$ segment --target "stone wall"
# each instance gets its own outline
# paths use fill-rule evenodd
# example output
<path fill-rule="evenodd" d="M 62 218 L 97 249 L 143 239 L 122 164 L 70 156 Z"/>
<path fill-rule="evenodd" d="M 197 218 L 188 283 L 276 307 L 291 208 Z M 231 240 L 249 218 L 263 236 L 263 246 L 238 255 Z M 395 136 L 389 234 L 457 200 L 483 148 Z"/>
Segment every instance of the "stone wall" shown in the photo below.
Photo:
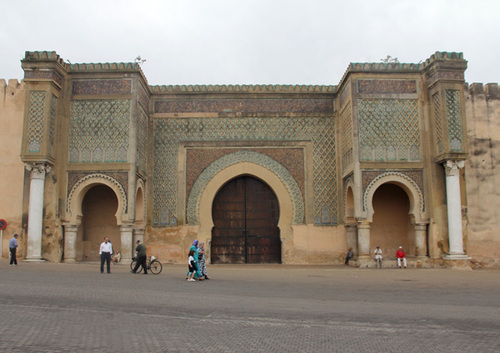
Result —
<path fill-rule="evenodd" d="M 475 83 L 466 90 L 466 110 L 470 157 L 467 161 L 466 168 L 467 199 L 468 207 L 467 211 L 468 227 L 466 250 L 476 267 L 500 267 L 500 173 L 499 169 L 500 163 L 500 97 L 498 84 L 494 83 L 484 85 Z"/>
<path fill-rule="evenodd" d="M 6 219 L 8 226 L 3 232 L 2 257 L 8 259 L 8 241 L 17 232 L 20 236 L 19 240 L 20 246 L 19 252 L 21 258 L 24 252 L 23 247 L 25 240 L 25 235 L 22 230 L 22 210 L 24 175 L 24 166 L 20 158 L 22 134 L 23 130 L 23 120 L 25 97 L 24 83 L 13 80 L 6 81 L 1 78 L 0 83 L 0 143 L 1 159 L 2 163 L 0 167 L 0 219 Z"/>
<path fill-rule="evenodd" d="M 471 84 L 465 91 L 467 123 L 470 155 L 466 165 L 467 200 L 468 208 L 463 210 L 467 220 L 465 245 L 467 254 L 471 256 L 476 267 L 500 267 L 500 174 L 497 169 L 500 163 L 500 96 L 498 84 Z M 0 218 L 8 221 L 8 228 L 3 232 L 2 257 L 8 258 L 8 241 L 14 233 L 20 234 L 20 255 L 25 256 L 26 235 L 23 230 L 23 222 L 26 222 L 27 215 L 23 213 L 23 200 L 29 186 L 29 174 L 25 173 L 25 169 L 20 157 L 25 103 L 25 84 L 16 80 L 0 80 L 0 151 L 2 151 L 2 165 L 0 169 Z M 186 227 L 184 235 L 178 239 L 181 243 L 176 251 L 186 248 L 196 233 L 196 227 Z M 49 253 L 55 253 L 49 260 L 60 261 L 60 250 L 51 252 L 47 247 L 47 234 L 44 234 L 44 257 Z M 297 239 L 307 242 L 309 230 L 296 226 Z M 152 243 L 147 245 L 162 245 L 155 239 L 158 229 L 148 228 L 149 239 Z M 340 229 L 334 240 L 330 239 L 328 241 L 337 241 L 339 249 L 346 247 Z M 45 221 L 54 215 L 44 214 Z M 45 190 L 49 194 L 56 194 L 49 188 Z M 54 243 L 60 244 L 60 235 Z M 167 241 L 171 242 L 177 237 L 173 236 Z M 168 253 L 167 258 L 172 258 L 172 253 Z"/>

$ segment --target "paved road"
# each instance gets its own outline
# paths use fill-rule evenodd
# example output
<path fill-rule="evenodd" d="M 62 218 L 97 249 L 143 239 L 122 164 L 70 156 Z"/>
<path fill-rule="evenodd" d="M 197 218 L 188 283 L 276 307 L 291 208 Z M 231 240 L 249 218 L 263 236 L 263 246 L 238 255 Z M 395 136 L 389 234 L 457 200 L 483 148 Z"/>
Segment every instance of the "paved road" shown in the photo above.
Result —
<path fill-rule="evenodd" d="M 382 270 L 338 267 L 265 265 L 209 266 L 213 280 L 193 283 L 185 281 L 185 266 L 166 265 L 160 276 L 131 274 L 126 265 L 112 266 L 112 275 L 100 274 L 96 264 L 37 264 L 22 262 L 16 267 L 10 267 L 3 259 L 0 263 L 0 352 L 308 352 L 500 352 L 500 270 L 455 271 L 451 270 L 386 269 Z"/>

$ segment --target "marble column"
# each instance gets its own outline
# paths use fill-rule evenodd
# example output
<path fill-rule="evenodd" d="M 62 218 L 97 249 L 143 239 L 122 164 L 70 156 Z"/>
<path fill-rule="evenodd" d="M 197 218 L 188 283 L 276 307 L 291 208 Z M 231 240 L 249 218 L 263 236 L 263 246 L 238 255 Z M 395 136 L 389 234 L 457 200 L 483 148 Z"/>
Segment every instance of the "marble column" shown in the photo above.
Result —
<path fill-rule="evenodd" d="M 418 257 L 426 257 L 427 255 L 427 224 L 425 223 L 415 223 L 414 225 L 415 243 L 415 255 Z"/>
<path fill-rule="evenodd" d="M 347 223 L 349 224 L 345 224 L 347 240 L 347 244 L 348 248 L 352 248 L 354 255 L 358 255 L 358 249 L 357 228 L 356 224 L 351 224 Z"/>
<path fill-rule="evenodd" d="M 459 169 L 464 167 L 464 161 L 456 161 L 448 160 L 444 165 L 446 172 L 446 191 L 447 201 L 448 221 L 449 243 L 449 253 L 446 257 L 450 259 L 459 259 L 468 258 L 464 255 L 463 246 L 462 214 L 461 209 L 461 197 L 459 173 Z"/>
<path fill-rule="evenodd" d="M 63 262 L 67 263 L 71 263 L 76 262 L 76 243 L 78 227 L 77 225 L 71 225 L 67 224 L 69 225 L 64 225 L 64 257 Z"/>
<path fill-rule="evenodd" d="M 132 246 L 135 247 L 136 241 L 139 240 L 144 243 L 144 229 L 142 228 L 134 227 L 133 230 L 133 239 Z"/>
<path fill-rule="evenodd" d="M 28 219 L 28 239 L 26 261 L 44 261 L 42 258 L 42 242 L 43 220 L 44 189 L 45 179 L 45 175 L 50 172 L 51 168 L 50 166 L 44 163 L 29 163 L 25 164 L 26 170 L 30 171 L 30 187 Z"/>
<path fill-rule="evenodd" d="M 366 220 L 358 221 L 357 227 L 358 243 L 358 257 L 357 261 L 358 267 L 369 267 L 371 263 L 370 252 L 370 222 Z"/>
<path fill-rule="evenodd" d="M 130 262 L 134 254 L 134 248 L 132 243 L 133 241 L 133 227 L 129 224 L 123 224 L 120 226 L 121 242 L 121 251 L 122 257 L 121 261 L 124 263 Z"/>

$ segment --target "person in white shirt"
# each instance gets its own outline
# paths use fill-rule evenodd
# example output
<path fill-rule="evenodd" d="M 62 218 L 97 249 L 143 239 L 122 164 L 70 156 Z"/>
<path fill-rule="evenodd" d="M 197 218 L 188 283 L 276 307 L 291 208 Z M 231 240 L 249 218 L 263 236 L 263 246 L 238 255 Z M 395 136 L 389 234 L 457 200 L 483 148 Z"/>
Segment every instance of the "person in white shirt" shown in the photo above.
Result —
<path fill-rule="evenodd" d="M 104 263 L 106 260 L 107 266 L 107 273 L 110 273 L 110 267 L 111 255 L 113 252 L 112 245 L 109 241 L 107 237 L 104 237 L 104 241 L 100 246 L 100 251 L 99 253 L 101 257 L 100 273 L 104 273 Z"/>
<path fill-rule="evenodd" d="M 379 246 L 377 246 L 374 252 L 377 268 L 382 268 L 382 262 L 383 258 L 382 255 L 382 251 Z"/>

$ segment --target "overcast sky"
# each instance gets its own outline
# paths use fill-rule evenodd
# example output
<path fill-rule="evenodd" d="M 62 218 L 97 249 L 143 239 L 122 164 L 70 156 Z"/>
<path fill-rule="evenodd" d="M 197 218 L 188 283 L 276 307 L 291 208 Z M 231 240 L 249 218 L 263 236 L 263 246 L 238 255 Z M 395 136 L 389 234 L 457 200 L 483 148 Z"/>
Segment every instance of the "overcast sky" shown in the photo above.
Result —
<path fill-rule="evenodd" d="M 72 63 L 95 62 L 132 62 L 139 55 L 147 61 L 141 66 L 150 84 L 316 84 L 337 85 L 350 62 L 379 62 L 389 54 L 404 63 L 419 63 L 437 51 L 463 52 L 469 66 L 466 72 L 466 82 L 500 82 L 500 1 L 496 0 L 211 0 L 87 0 L 83 1 L 61 0 L 26 0 L 14 1 L 0 0 L 0 79 L 22 79 L 23 75 L 20 62 L 26 51 L 42 50 L 55 51 L 64 59 Z"/>

